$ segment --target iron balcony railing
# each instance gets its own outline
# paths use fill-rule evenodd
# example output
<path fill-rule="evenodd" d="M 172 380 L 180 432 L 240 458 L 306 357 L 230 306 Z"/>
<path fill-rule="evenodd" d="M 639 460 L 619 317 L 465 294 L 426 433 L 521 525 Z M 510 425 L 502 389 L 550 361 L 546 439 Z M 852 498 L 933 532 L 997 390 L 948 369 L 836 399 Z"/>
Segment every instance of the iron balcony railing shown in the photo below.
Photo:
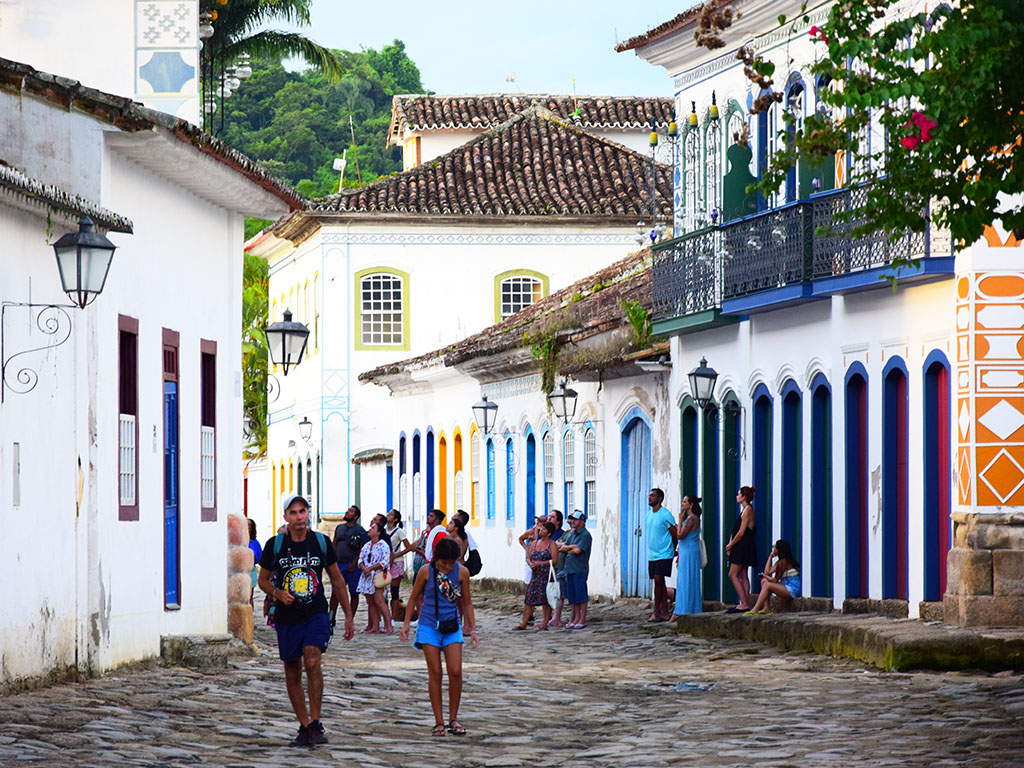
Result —
<path fill-rule="evenodd" d="M 929 237 L 927 232 L 905 232 L 893 240 L 884 230 L 854 237 L 852 232 L 865 221 L 863 216 L 842 220 L 839 216 L 842 212 L 862 207 L 867 200 L 868 186 L 838 190 L 816 196 L 812 201 L 814 229 L 812 277 L 819 278 L 828 277 L 885 266 L 897 258 L 914 259 L 929 256 Z"/>
<path fill-rule="evenodd" d="M 813 232 L 812 205 L 805 201 L 799 201 L 785 206 L 722 224 L 723 298 L 727 299 L 810 280 Z"/>
<path fill-rule="evenodd" d="M 652 280 L 653 302 L 653 318 L 659 320 L 690 315 L 721 308 L 721 269 L 718 254 L 720 247 L 721 235 L 718 227 L 707 227 L 659 244 L 654 247 Z"/>

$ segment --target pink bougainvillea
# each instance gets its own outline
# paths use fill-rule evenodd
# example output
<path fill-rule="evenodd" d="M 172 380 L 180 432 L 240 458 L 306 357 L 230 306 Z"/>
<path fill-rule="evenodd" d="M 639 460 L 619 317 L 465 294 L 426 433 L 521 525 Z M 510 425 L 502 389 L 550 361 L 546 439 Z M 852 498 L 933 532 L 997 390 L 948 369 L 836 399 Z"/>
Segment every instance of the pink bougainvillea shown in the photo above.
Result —
<path fill-rule="evenodd" d="M 914 150 L 921 144 L 929 142 L 932 138 L 931 132 L 937 127 L 937 123 L 933 121 L 920 111 L 915 111 L 904 127 L 914 129 L 911 135 L 901 139 L 902 146 L 909 150 Z"/>
<path fill-rule="evenodd" d="M 828 43 L 828 39 L 825 33 L 823 28 L 822 28 L 815 25 L 809 28 L 809 36 L 826 44 Z"/>

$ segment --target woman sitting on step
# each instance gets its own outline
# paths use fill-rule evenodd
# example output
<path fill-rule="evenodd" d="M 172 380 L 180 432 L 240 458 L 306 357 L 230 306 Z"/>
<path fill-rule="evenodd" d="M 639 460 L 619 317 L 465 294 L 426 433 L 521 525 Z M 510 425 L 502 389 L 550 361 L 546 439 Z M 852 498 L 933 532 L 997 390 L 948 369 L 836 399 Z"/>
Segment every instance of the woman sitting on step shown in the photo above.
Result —
<path fill-rule="evenodd" d="M 793 554 L 789 542 L 781 539 L 776 542 L 766 563 L 762 579 L 761 592 L 752 610 L 745 612 L 749 614 L 769 615 L 773 612 L 769 608 L 769 601 L 772 595 L 776 595 L 787 604 L 793 599 L 801 596 L 800 566 Z"/>

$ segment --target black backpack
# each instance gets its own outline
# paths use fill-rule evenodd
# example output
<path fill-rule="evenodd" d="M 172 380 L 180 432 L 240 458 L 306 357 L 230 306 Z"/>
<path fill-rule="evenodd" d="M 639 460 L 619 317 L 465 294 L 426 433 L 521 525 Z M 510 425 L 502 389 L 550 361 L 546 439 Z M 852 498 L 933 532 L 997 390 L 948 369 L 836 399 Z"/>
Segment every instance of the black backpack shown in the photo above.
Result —
<path fill-rule="evenodd" d="M 473 549 L 468 552 L 465 565 L 470 576 L 475 576 L 482 570 L 482 561 L 478 549 Z"/>

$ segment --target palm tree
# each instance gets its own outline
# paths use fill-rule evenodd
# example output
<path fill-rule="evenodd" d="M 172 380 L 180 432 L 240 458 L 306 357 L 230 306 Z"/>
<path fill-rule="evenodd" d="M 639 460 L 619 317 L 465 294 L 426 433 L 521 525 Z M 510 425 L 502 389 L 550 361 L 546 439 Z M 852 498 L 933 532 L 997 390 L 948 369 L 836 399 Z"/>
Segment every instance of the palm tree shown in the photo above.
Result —
<path fill-rule="evenodd" d="M 316 43 L 301 33 L 263 28 L 271 21 L 280 21 L 296 26 L 308 26 L 310 22 L 310 7 L 312 0 L 201 0 L 200 10 L 212 16 L 213 35 L 204 40 L 201 52 L 201 69 L 204 95 L 211 96 L 216 93 L 225 68 L 232 66 L 242 54 L 275 58 L 298 57 L 314 68 L 322 72 L 329 81 L 338 82 L 345 73 L 335 52 Z"/>

